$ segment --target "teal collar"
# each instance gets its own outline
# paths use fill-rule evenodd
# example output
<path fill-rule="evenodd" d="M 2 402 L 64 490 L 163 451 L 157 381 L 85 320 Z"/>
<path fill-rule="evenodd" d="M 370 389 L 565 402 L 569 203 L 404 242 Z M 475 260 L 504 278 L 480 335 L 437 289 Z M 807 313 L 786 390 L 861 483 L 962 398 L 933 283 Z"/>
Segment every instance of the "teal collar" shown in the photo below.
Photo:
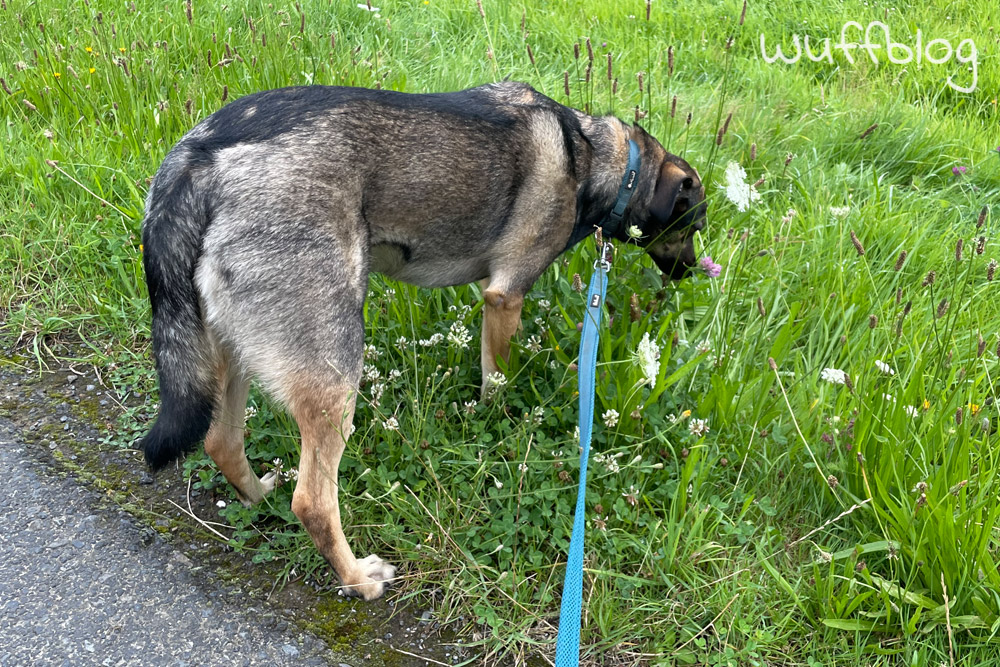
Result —
<path fill-rule="evenodd" d="M 629 154 L 626 169 L 624 173 L 615 204 L 601 225 L 604 236 L 615 237 L 619 234 L 624 218 L 624 214 L 637 184 L 641 162 L 639 147 L 635 141 L 629 139 Z"/>

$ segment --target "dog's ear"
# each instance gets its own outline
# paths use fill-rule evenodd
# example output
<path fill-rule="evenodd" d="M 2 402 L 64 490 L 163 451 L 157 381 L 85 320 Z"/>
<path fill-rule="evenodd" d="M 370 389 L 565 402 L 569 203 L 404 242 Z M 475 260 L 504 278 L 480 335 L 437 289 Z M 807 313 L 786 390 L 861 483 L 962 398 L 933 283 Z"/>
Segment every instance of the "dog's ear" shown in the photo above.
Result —
<path fill-rule="evenodd" d="M 692 208 L 692 197 L 695 193 L 695 187 L 694 178 L 678 165 L 666 159 L 661 166 L 655 186 L 654 193 L 649 210 L 650 218 L 657 229 L 665 230 L 674 222 L 680 220 L 683 215 Z"/>

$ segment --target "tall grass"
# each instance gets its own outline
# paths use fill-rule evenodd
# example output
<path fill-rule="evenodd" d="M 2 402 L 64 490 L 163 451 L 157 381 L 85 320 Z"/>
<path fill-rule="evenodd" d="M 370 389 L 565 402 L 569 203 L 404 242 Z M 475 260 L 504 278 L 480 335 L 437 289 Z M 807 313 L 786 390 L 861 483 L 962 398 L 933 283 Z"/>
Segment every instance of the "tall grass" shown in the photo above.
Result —
<path fill-rule="evenodd" d="M 68 12 L 51 2 L 1 5 L 0 308 L 4 346 L 44 357 L 53 339 L 83 338 L 97 363 L 119 365 L 121 382 L 152 385 L 147 302 L 141 272 L 138 230 L 147 182 L 174 140 L 226 101 L 261 89 L 294 84 L 362 85 L 417 92 L 455 89 L 510 76 L 570 105 L 636 119 L 705 174 L 710 186 L 710 225 L 698 241 L 724 268 L 722 276 L 666 285 L 638 250 L 621 248 L 609 287 L 610 323 L 601 341 L 593 478 L 589 489 L 584 631 L 588 659 L 596 663 L 717 664 L 991 664 L 1000 617 L 997 533 L 996 381 L 1000 324 L 993 273 L 1000 176 L 997 49 L 1000 9 L 984 0 L 955 5 L 937 0 L 888 9 L 862 3 L 751 5 L 741 28 L 741 4 L 672 5 L 629 3 L 379 2 L 377 12 L 348 3 L 124 3 L 86 0 Z M 486 406 L 478 401 L 478 350 L 448 343 L 448 334 L 479 327 L 480 298 L 476 286 L 428 291 L 374 277 L 366 313 L 369 367 L 341 480 L 345 524 L 352 544 L 402 565 L 403 579 L 393 595 L 432 604 L 438 617 L 498 658 L 551 653 L 576 472 L 574 370 L 582 296 L 573 289 L 574 275 L 588 276 L 594 253 L 590 241 L 559 259 L 531 291 L 500 399 Z M 981 54 L 978 92 L 959 95 L 943 83 L 958 67 L 803 63 L 766 65 L 757 52 L 758 35 L 789 45 L 791 33 L 836 37 L 846 21 L 885 20 L 901 43 L 918 27 L 936 39 L 975 38 Z M 247 447 L 257 469 L 281 467 L 288 478 L 267 504 L 248 510 L 233 502 L 223 511 L 236 547 L 328 583 L 331 575 L 288 510 L 298 449 L 292 422 L 264 397 L 255 394 Z M 743 164 L 763 198 L 742 214 L 717 189 L 729 160 Z M 196 454 L 185 465 L 199 486 L 230 500 L 234 496 L 205 457 Z M 658 374 L 648 383 L 633 356 L 645 333 L 660 347 Z M 728 132 L 717 142 L 719 125 L 732 112 Z"/>

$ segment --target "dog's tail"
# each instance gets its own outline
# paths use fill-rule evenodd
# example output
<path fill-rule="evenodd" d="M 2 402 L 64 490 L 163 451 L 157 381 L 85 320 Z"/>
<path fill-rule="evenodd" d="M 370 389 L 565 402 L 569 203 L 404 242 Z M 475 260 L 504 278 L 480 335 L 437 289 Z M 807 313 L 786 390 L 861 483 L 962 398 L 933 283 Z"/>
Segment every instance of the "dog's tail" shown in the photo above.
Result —
<path fill-rule="evenodd" d="M 145 459 L 152 470 L 158 470 L 195 449 L 209 429 L 215 403 L 214 355 L 202 316 L 198 291 L 195 282 L 195 271 L 200 254 L 202 239 L 209 223 L 209 211 L 195 184 L 199 172 L 179 145 L 165 160 L 151 186 L 146 205 L 146 215 L 142 226 L 143 262 L 152 310 L 152 329 L 153 351 L 159 379 L 160 409 L 157 420 L 142 442 Z"/>

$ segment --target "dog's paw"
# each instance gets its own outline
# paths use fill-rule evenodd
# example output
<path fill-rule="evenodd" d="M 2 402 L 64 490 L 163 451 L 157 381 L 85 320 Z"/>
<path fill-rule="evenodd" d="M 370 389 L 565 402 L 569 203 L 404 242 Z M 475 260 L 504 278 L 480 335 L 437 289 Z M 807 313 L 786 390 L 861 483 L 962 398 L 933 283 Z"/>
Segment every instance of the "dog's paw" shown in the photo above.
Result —
<path fill-rule="evenodd" d="M 279 478 L 276 471 L 269 471 L 259 479 L 263 494 L 266 495 L 275 489 Z"/>
<path fill-rule="evenodd" d="M 356 569 L 352 576 L 345 578 L 341 589 L 344 595 L 361 597 L 367 601 L 375 600 L 383 595 L 387 584 L 391 582 L 395 575 L 396 568 L 375 555 L 370 555 L 363 559 L 356 559 Z"/>

